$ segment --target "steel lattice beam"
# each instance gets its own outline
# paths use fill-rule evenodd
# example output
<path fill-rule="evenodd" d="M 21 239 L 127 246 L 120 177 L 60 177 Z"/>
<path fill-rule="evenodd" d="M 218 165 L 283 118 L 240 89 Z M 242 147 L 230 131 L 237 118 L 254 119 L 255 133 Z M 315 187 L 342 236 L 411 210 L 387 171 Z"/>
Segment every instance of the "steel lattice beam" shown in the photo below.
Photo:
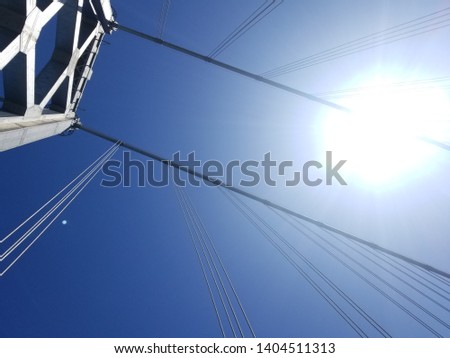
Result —
<path fill-rule="evenodd" d="M 112 9 L 109 0 L 0 0 L 0 69 L 3 73 L 4 96 L 3 105 L 0 111 L 0 151 L 6 150 L 54 135 L 59 134 L 71 126 L 76 117 L 76 110 L 86 84 L 92 73 L 92 66 L 98 53 L 103 36 L 111 31 L 110 23 L 114 21 Z M 52 57 L 39 73 L 35 72 L 36 47 L 41 32 L 51 19 L 56 17 L 57 24 L 56 39 Z"/>

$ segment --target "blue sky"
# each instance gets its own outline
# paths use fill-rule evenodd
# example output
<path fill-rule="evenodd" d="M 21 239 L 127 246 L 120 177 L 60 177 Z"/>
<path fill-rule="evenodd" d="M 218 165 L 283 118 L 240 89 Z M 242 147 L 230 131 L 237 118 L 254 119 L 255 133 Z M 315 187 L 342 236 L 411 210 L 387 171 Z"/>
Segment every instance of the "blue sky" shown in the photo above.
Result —
<path fill-rule="evenodd" d="M 421 144 L 398 157 L 387 155 L 397 161 L 388 171 L 393 173 L 402 163 L 417 158 L 403 173 L 378 183 L 360 175 L 344 149 L 327 140 L 328 122 L 343 120 L 335 111 L 242 77 L 119 31 L 107 37 L 96 63 L 78 112 L 83 123 L 168 158 L 178 150 L 185 155 L 193 150 L 200 160 L 261 160 L 267 151 L 274 159 L 301 162 L 324 159 L 326 150 L 334 150 L 339 159 L 349 159 L 343 174 L 349 185 L 280 187 L 271 188 L 261 184 L 248 190 L 306 215 L 449 272 L 448 210 L 450 193 L 447 181 L 450 153 Z M 0 337 L 217 337 L 220 333 L 173 187 L 161 188 L 101 188 L 99 176 L 39 241 L 0 282 Z M 271 337 L 352 337 L 356 334 L 302 279 L 215 188 L 187 188 L 212 235 L 258 336 Z M 258 74 L 370 33 L 446 8 L 446 1 L 286 1 L 226 50 L 217 59 Z M 1 153 L 0 230 L 2 238 L 51 197 L 110 145 L 81 131 L 69 137 L 57 137 Z M 449 76 L 447 41 L 450 29 L 444 28 L 281 76 L 274 79 L 309 93 L 316 93 L 379 84 Z M 263 1 L 173 1 L 167 18 L 164 39 L 207 55 Z M 377 318 L 394 336 L 419 337 L 430 335 L 381 298 L 372 296 L 369 289 L 305 240 L 267 209 L 250 204 L 296 245 Z M 157 36 L 162 0 L 132 2 L 112 1 L 121 24 Z M 51 30 L 41 34 L 46 41 L 38 50 L 41 61 L 52 49 Z M 359 102 L 351 98 L 337 98 L 335 102 L 351 107 Z M 421 96 L 425 107 L 437 108 L 427 92 Z M 449 337 L 450 330 L 440 327 L 441 334 Z M 417 97 L 409 97 L 411 109 Z M 448 321 L 448 313 L 436 312 Z M 445 133 L 439 132 L 438 138 L 444 140 Z M 374 145 L 385 146 L 382 140 Z"/>

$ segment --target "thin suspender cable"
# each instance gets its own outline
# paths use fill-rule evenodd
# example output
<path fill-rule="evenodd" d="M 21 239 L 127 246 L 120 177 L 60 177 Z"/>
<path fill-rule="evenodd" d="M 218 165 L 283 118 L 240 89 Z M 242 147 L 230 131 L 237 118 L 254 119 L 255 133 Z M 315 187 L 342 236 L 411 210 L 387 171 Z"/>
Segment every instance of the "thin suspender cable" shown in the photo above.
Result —
<path fill-rule="evenodd" d="M 77 183 L 75 187 L 71 189 L 68 193 L 66 193 L 62 199 L 61 199 L 42 217 L 25 233 L 8 248 L 4 253 L 0 255 L 0 262 L 7 258 L 12 252 L 16 250 L 19 245 L 24 241 L 52 214 L 60 207 L 75 190 L 79 188 L 86 179 L 98 166 L 102 162 L 98 162 L 95 167 L 90 170 L 88 174 L 87 174 Z M 115 147 L 118 149 L 118 145 Z"/>
<path fill-rule="evenodd" d="M 417 292 L 431 301 L 436 305 L 450 313 L 450 309 L 449 309 L 426 294 L 422 292 L 401 278 L 397 275 L 391 272 L 381 265 L 356 249 L 351 246 L 345 241 L 341 238 L 334 235 L 332 235 L 340 241 L 344 245 L 349 248 L 358 253 L 363 257 L 364 257 L 386 272 L 387 272 L 412 289 Z M 386 284 L 409 301 L 412 302 L 416 302 L 417 306 L 432 317 L 442 324 L 447 328 L 450 329 L 450 324 L 448 324 L 432 313 L 416 301 L 411 298 L 403 293 L 399 293 L 400 292 L 397 288 L 390 284 L 386 280 L 382 279 L 386 282 Z M 377 278 L 381 279 L 382 276 L 376 275 Z"/>
<path fill-rule="evenodd" d="M 303 224 L 300 220 L 296 219 L 296 222 L 304 228 L 325 242 L 357 265 L 369 273 L 373 276 L 377 278 L 384 284 L 405 299 L 436 320 L 440 323 L 443 322 L 432 313 L 400 291 L 395 287 L 382 278 L 371 270 L 366 267 L 357 261 L 328 240 L 319 235 Z M 404 312 L 408 313 L 408 314 L 423 326 L 438 337 L 442 337 L 442 335 L 422 320 L 416 315 L 407 309 L 402 305 Z M 321 230 L 328 233 L 331 237 L 338 238 L 335 234 L 324 229 Z M 369 281 L 370 280 L 365 279 L 368 284 L 375 288 L 375 285 Z M 361 276 L 356 270 L 352 271 L 361 278 Z M 398 302 L 398 301 L 392 299 L 391 302 Z M 387 299 L 387 297 L 383 292 L 383 294 Z M 447 325 L 444 321 L 444 326 Z M 311 240 L 315 243 L 317 241 Z"/>
<path fill-rule="evenodd" d="M 188 213 L 188 209 L 185 204 L 181 198 L 181 194 L 179 189 L 180 188 L 176 187 L 176 191 L 179 202 L 183 210 L 184 217 L 190 233 L 192 242 L 194 246 L 197 256 L 201 266 L 202 270 L 210 295 L 213 305 L 223 337 L 226 337 L 225 330 L 223 325 L 215 298 L 213 293 L 211 284 L 209 282 L 208 275 L 205 268 L 200 252 L 196 243 L 198 240 L 198 235 L 194 229 L 191 218 Z"/>
<path fill-rule="evenodd" d="M 87 179 L 89 175 L 90 175 L 106 161 L 107 155 L 102 160 L 102 162 L 98 162 L 94 167 L 90 169 L 89 173 L 87 174 L 67 193 L 42 217 L 25 233 L 8 248 L 4 253 L 0 255 L 0 262 L 4 261 L 12 252 L 16 250 L 18 246 L 28 238 L 38 227 L 60 207 Z M 108 150 L 106 154 L 108 155 L 118 150 L 119 146 L 118 144 Z M 92 166 L 91 164 L 88 168 Z"/>
<path fill-rule="evenodd" d="M 222 301 L 227 318 L 232 331 L 234 336 L 237 337 L 234 325 L 228 312 L 227 307 L 230 307 L 234 320 L 237 324 L 241 337 L 243 337 L 242 329 L 230 298 L 227 291 L 221 275 L 217 267 L 215 258 L 212 254 L 204 237 L 204 231 L 202 230 L 202 226 L 201 219 L 197 215 L 192 203 L 189 198 L 188 194 L 186 193 L 180 188 L 180 192 L 184 198 L 185 201 L 190 210 L 192 220 L 196 227 L 198 231 L 199 237 L 200 242 L 206 250 L 205 257 L 209 257 L 209 259 L 212 264 L 213 271 L 211 271 L 212 276 L 215 273 L 221 288 L 225 296 L 227 305 Z M 221 292 L 219 288 L 218 287 L 218 291 Z"/>
<path fill-rule="evenodd" d="M 440 297 L 446 301 L 450 302 L 450 296 L 446 296 L 442 294 L 433 288 L 424 283 L 404 270 L 395 265 L 389 261 L 383 258 L 381 254 L 377 252 L 372 251 L 366 248 L 358 243 L 355 245 L 375 257 L 381 261 L 392 267 L 403 274 L 408 277 L 412 280 L 418 283 Z M 392 275 L 398 279 L 406 284 L 413 289 L 426 297 L 438 305 L 446 311 L 450 312 L 450 309 L 442 305 L 438 301 L 437 304 L 434 300 L 424 293 L 403 280 L 396 275 L 391 272 L 388 272 Z M 376 263 L 368 257 L 364 255 L 359 251 L 353 248 L 354 251 L 359 253 L 370 261 L 374 263 L 381 268 L 386 271 L 386 269 L 380 263 Z M 447 293 L 449 293 L 438 286 L 436 287 Z"/>
<path fill-rule="evenodd" d="M 219 274 L 216 266 L 214 260 L 210 254 L 210 252 L 203 239 L 201 231 L 194 217 L 192 210 L 189 205 L 183 194 L 182 190 L 177 186 L 182 198 L 185 202 L 185 205 L 188 209 L 189 216 L 194 228 L 197 233 L 197 239 L 200 245 L 201 250 L 206 261 L 208 265 L 209 271 L 214 283 L 227 319 L 234 337 L 237 337 L 231 318 L 228 311 L 227 305 L 223 297 L 221 289 L 222 288 L 227 298 L 228 296 L 224 287 L 222 279 Z"/>
<path fill-rule="evenodd" d="M 321 248 L 348 269 L 354 274 L 378 292 L 396 306 L 437 337 L 443 337 L 440 333 L 435 330 L 425 322 L 386 292 L 348 264 L 331 251 L 325 247 L 316 240 L 314 240 L 296 225 L 298 224 L 331 247 L 336 248 L 330 241 L 326 240 L 320 235 L 313 231 L 302 223 L 299 219 L 293 217 L 292 219 L 296 224 L 290 221 L 286 219 L 286 223 L 287 222 L 306 237 L 309 240 Z M 329 235 L 331 235 L 331 233 L 324 229 L 321 230 L 325 232 Z"/>
<path fill-rule="evenodd" d="M 214 58 L 221 54 L 222 52 L 247 32 L 271 13 L 278 7 L 283 3 L 283 0 L 279 1 L 279 3 L 273 6 L 277 0 L 267 0 L 262 4 L 250 15 L 221 42 L 219 44 L 208 56 Z M 272 1 L 269 5 L 265 6 L 268 1 Z M 262 7 L 263 9 L 259 11 Z M 269 8 L 270 10 L 266 12 Z"/>
<path fill-rule="evenodd" d="M 214 242 L 198 212 L 194 205 L 193 206 L 192 200 L 189 195 L 185 192 L 185 196 L 189 203 L 200 225 L 200 228 L 206 237 L 221 268 L 224 273 L 228 283 L 230 287 L 239 306 L 241 312 L 254 339 L 256 336 L 250 322 L 235 288 L 219 254 L 215 246 Z M 227 292 L 224 287 L 225 293 L 230 306 L 242 337 L 244 337 L 244 333 L 241 326 L 236 313 Z"/>
<path fill-rule="evenodd" d="M 176 187 L 175 192 L 181 208 L 182 210 L 183 216 L 189 231 L 191 240 L 195 250 L 198 260 L 200 264 L 204 279 L 206 283 L 212 304 L 217 318 L 221 333 L 224 338 L 226 337 L 224 328 L 222 322 L 215 299 L 214 295 L 212 291 L 212 288 L 209 282 L 203 262 L 201 258 L 200 253 L 195 242 L 194 232 L 191 226 L 185 206 L 180 197 L 179 189 L 180 188 Z"/>
<path fill-rule="evenodd" d="M 63 208 L 49 223 L 27 247 L 8 265 L 5 270 L 0 273 L 0 277 L 4 275 L 33 245 L 47 230 L 65 210 L 78 196 L 85 188 L 95 177 L 100 170 L 102 166 L 100 165 L 97 170 L 81 188 L 70 200 Z M 108 159 L 112 157 L 115 153 L 114 151 Z M 119 146 L 115 149 L 118 150 Z"/>
<path fill-rule="evenodd" d="M 393 33 L 425 23 L 448 15 L 449 14 L 440 15 L 418 23 L 414 22 L 439 14 L 450 11 L 450 7 L 448 7 L 443 9 L 417 18 L 398 25 L 393 26 L 381 31 L 373 33 L 328 49 L 306 57 L 288 64 L 277 67 L 262 74 L 263 76 L 267 75 L 271 76 L 275 73 L 279 73 L 283 71 L 287 71 L 302 63 L 325 56 L 334 52 L 345 51 L 346 48 L 356 46 L 360 46 L 360 44 L 369 41 L 378 41 L 374 39 L 384 35 L 389 35 Z M 418 31 L 417 30 L 410 30 L 410 32 Z M 427 26 L 432 26 L 437 24 L 431 24 Z M 401 34 L 396 36 L 401 36 Z M 405 25 L 409 26 L 404 27 Z"/>
<path fill-rule="evenodd" d="M 425 273 L 426 273 L 432 277 L 433 277 L 445 285 L 449 287 L 450 287 L 450 282 L 448 278 L 441 275 L 437 274 L 433 272 L 430 272 L 419 266 L 416 266 L 419 270 Z"/>
<path fill-rule="evenodd" d="M 255 217 L 267 228 L 281 241 L 298 257 L 311 269 L 329 285 L 333 291 L 334 291 L 358 313 L 374 328 L 384 337 L 391 337 L 388 332 L 383 329 L 368 313 L 355 302 L 342 290 L 335 284 L 309 260 L 297 249 L 276 231 L 273 226 L 269 224 L 264 220 L 252 209 L 240 199 L 236 197 L 236 200 L 240 202 L 241 205 L 251 212 L 254 217 Z M 269 207 L 267 207 L 273 211 L 275 210 Z"/>
<path fill-rule="evenodd" d="M 292 266 L 314 289 L 338 314 L 360 337 L 367 337 L 367 335 L 340 307 L 308 274 L 280 247 L 244 209 L 238 205 L 238 204 L 231 195 L 231 193 L 228 193 L 224 190 L 220 190 L 225 196 L 245 218 L 254 225 L 254 226 L 269 242 Z"/>
<path fill-rule="evenodd" d="M 434 282 L 430 279 L 422 275 L 418 272 L 417 271 L 424 273 L 429 277 L 440 282 L 441 283 L 446 283 L 442 281 L 439 281 L 443 279 L 441 277 L 437 277 L 431 274 L 431 273 L 421 269 L 421 268 L 411 265 L 409 265 L 413 267 L 417 270 L 414 270 L 411 268 L 398 261 L 386 254 L 379 252 L 379 254 L 389 260 L 395 265 L 397 265 L 408 271 L 412 274 L 425 281 L 436 288 L 439 289 L 448 294 L 450 294 L 450 291 L 448 291 L 440 286 L 435 282 Z"/>
<path fill-rule="evenodd" d="M 63 188 L 49 200 L 29 217 L 10 233 L 7 236 L 0 240 L 0 244 L 4 242 L 21 228 L 41 211 L 66 190 L 75 182 L 88 171 L 91 167 L 95 165 L 97 161 L 99 161 L 106 155 L 108 151 L 101 155 L 89 166 L 81 173 L 68 184 Z M 120 141 L 116 141 L 117 144 Z"/>
<path fill-rule="evenodd" d="M 363 265 L 357 262 L 349 255 L 342 250 L 338 249 L 343 255 L 347 257 L 353 261 L 359 266 L 365 270 L 371 273 L 371 275 L 378 279 L 406 300 L 408 301 L 439 323 L 448 329 L 450 329 L 450 324 L 449 324 L 441 319 L 418 302 L 399 290 L 398 288 L 391 284 L 380 276 L 367 268 Z M 344 243 L 338 236 L 330 232 L 330 235 Z"/>
<path fill-rule="evenodd" d="M 331 280 L 318 269 L 291 244 L 285 240 L 287 245 L 291 248 L 291 250 L 300 255 L 307 261 L 308 266 L 313 266 L 315 271 L 331 286 L 332 286 L 334 290 L 338 291 L 338 294 L 346 300 L 352 308 L 353 308 L 374 328 L 385 338 L 392 337 L 382 326 L 361 307 L 350 297 Z M 288 221 L 278 212 L 272 208 L 268 207 L 270 210 L 285 221 L 292 225 L 289 221 Z M 302 234 L 306 236 L 305 232 L 301 232 Z"/>
<path fill-rule="evenodd" d="M 248 318 L 247 314 L 246 314 L 235 288 L 218 252 L 215 246 L 211 236 L 192 202 L 192 200 L 186 192 L 185 197 L 190 203 L 191 208 L 197 218 L 199 225 L 200 230 L 204 233 L 204 237 L 208 240 L 210 246 L 211 246 L 213 253 L 210 252 L 208 247 L 208 251 L 211 257 L 215 255 L 220 267 L 224 273 L 228 283 L 232 290 L 235 298 L 238 304 L 242 314 L 253 337 L 255 337 L 255 334 Z M 240 333 L 243 338 L 245 336 L 240 323 L 237 315 L 229 295 L 221 280 L 223 290 L 224 290 L 227 300 L 232 312 L 238 327 Z M 216 272 L 219 277 L 221 276 L 215 265 Z M 209 246 L 205 243 L 206 247 Z"/>
<path fill-rule="evenodd" d="M 68 197 L 78 189 L 87 179 L 95 170 L 100 169 L 103 163 L 114 154 L 113 152 L 117 151 L 120 145 L 116 145 L 109 149 L 106 156 L 102 160 L 102 162 L 97 163 L 76 185 L 75 187 L 71 189 L 67 194 L 54 205 L 52 209 L 51 209 L 36 223 L 18 240 L 3 254 L 0 256 L 2 257 L 0 261 L 3 261 L 10 253 L 16 249 L 16 247 L 28 237 L 53 213 L 66 201 Z"/>
<path fill-rule="evenodd" d="M 160 14 L 159 25 L 159 37 L 162 38 L 163 38 L 164 33 L 166 25 L 167 19 L 171 4 L 171 0 L 163 0 Z"/>
<path fill-rule="evenodd" d="M 290 63 L 273 69 L 265 72 L 266 73 L 272 72 L 276 70 L 280 70 L 296 64 L 297 62 L 311 58 L 320 55 L 324 54 L 332 50 L 336 50 L 343 47 L 356 43 L 360 42 L 363 40 L 378 36 L 381 34 L 400 27 L 406 25 L 410 24 L 416 21 L 444 12 L 449 11 L 450 7 L 432 13 L 417 18 L 398 25 L 393 26 L 381 31 L 370 34 L 348 42 L 341 44 L 330 49 L 325 50 L 309 56 L 303 59 L 296 61 Z"/>
<path fill-rule="evenodd" d="M 314 60 L 306 61 L 306 63 L 295 66 L 293 69 L 284 71 L 277 72 L 274 74 L 268 75 L 264 78 L 272 78 L 292 72 L 307 68 L 341 58 L 350 55 L 378 47 L 382 45 L 386 45 L 395 42 L 413 37 L 423 34 L 431 32 L 446 27 L 450 26 L 450 23 L 435 27 L 418 33 L 414 33 L 415 31 L 428 28 L 430 25 L 425 26 L 413 31 L 409 31 L 403 34 L 392 36 L 385 39 L 376 41 L 372 44 L 362 45 L 355 48 L 342 51 L 341 53 L 328 55 L 320 59 Z M 443 23 L 448 22 L 450 19 L 447 19 L 433 24 L 436 25 Z M 402 35 L 406 35 L 402 37 L 397 37 Z"/>
<path fill-rule="evenodd" d="M 267 4 L 268 0 L 264 0 L 264 2 L 255 10 L 242 22 L 223 40 L 208 54 L 208 57 L 214 58 L 221 53 L 218 51 L 223 51 L 235 41 L 236 40 L 232 41 L 234 37 L 235 39 L 236 34 L 243 31 L 243 28 L 246 22 L 250 20 L 253 17 L 257 18 L 256 17 L 267 9 L 267 7 L 257 14 L 256 13 Z M 276 0 L 271 0 L 272 4 L 269 4 L 269 8 L 274 2 Z M 228 43 L 227 47 L 224 45 Z"/>

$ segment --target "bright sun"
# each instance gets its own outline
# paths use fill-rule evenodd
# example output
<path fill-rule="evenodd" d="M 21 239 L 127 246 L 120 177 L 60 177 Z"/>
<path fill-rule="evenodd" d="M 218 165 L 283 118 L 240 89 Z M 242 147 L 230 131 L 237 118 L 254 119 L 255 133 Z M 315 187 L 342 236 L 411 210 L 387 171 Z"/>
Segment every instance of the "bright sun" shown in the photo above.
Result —
<path fill-rule="evenodd" d="M 442 124 L 448 127 L 449 109 L 449 103 L 446 92 L 435 88 L 418 91 L 379 91 L 356 96 L 347 101 L 345 105 L 352 110 L 352 114 L 332 115 L 325 120 L 325 124 L 323 129 L 325 146 L 328 150 L 332 150 L 337 157 L 347 160 L 346 166 L 347 174 L 359 181 L 373 185 L 382 185 L 399 180 L 407 180 L 407 175 L 415 175 L 437 149 L 417 138 L 425 136 L 432 138 L 440 138 L 443 129 Z"/>

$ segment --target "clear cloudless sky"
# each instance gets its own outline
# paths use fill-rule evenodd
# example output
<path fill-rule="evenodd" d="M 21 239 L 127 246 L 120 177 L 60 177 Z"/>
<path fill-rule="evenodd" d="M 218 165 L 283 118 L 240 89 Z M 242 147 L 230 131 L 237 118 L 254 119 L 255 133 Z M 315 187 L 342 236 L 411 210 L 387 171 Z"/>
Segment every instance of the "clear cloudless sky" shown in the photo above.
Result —
<path fill-rule="evenodd" d="M 217 337 L 220 333 L 205 284 L 173 188 L 130 187 L 101 188 L 99 175 L 45 234 L 0 281 L 0 337 Z M 330 119 L 342 120 L 336 111 L 118 31 L 106 37 L 77 113 L 84 124 L 166 157 L 180 150 L 183 157 L 193 150 L 199 160 L 260 160 L 270 151 L 274 160 L 293 160 L 299 168 L 306 160 L 324 160 L 326 150 L 334 150 L 326 140 L 326 125 Z M 248 190 L 311 217 L 448 272 L 450 191 L 448 183 L 450 152 L 421 146 L 428 153 L 426 159 L 398 177 L 379 183 L 354 176 L 351 159 L 342 171 L 349 185 L 272 187 L 262 184 Z M 211 233 L 258 336 L 269 337 L 354 337 L 355 333 L 214 188 L 186 189 Z M 445 8 L 447 0 L 365 0 L 285 0 L 277 9 L 224 51 L 217 59 L 258 74 L 340 44 Z M 109 143 L 81 131 L 67 137 L 54 137 L 0 154 L 0 237 L 5 236 L 109 147 Z M 374 84 L 378 81 L 399 82 L 450 76 L 448 39 L 450 27 L 443 28 L 281 76 L 274 79 L 312 94 Z M 163 39 L 207 55 L 264 1 L 260 0 L 171 1 Z M 427 337 L 429 333 L 408 320 L 384 300 L 371 295 L 351 274 L 335 269 L 330 259 L 311 248 L 310 256 L 343 287 L 398 337 Z M 158 37 L 162 0 L 112 1 L 121 24 Z M 267 209 L 251 204 L 259 213 L 305 251 L 309 246 Z M 51 54 L 55 27 L 53 22 L 42 32 L 38 52 L 38 68 Z M 398 159 L 400 163 L 418 155 L 411 150 Z M 335 99 L 340 104 L 352 106 L 350 99 Z M 426 107 L 431 99 L 425 94 L 420 99 Z M 449 337 L 450 330 L 441 328 L 442 334 Z M 146 159 L 134 153 L 134 159 Z M 382 139 L 374 145 L 384 146 Z"/>

